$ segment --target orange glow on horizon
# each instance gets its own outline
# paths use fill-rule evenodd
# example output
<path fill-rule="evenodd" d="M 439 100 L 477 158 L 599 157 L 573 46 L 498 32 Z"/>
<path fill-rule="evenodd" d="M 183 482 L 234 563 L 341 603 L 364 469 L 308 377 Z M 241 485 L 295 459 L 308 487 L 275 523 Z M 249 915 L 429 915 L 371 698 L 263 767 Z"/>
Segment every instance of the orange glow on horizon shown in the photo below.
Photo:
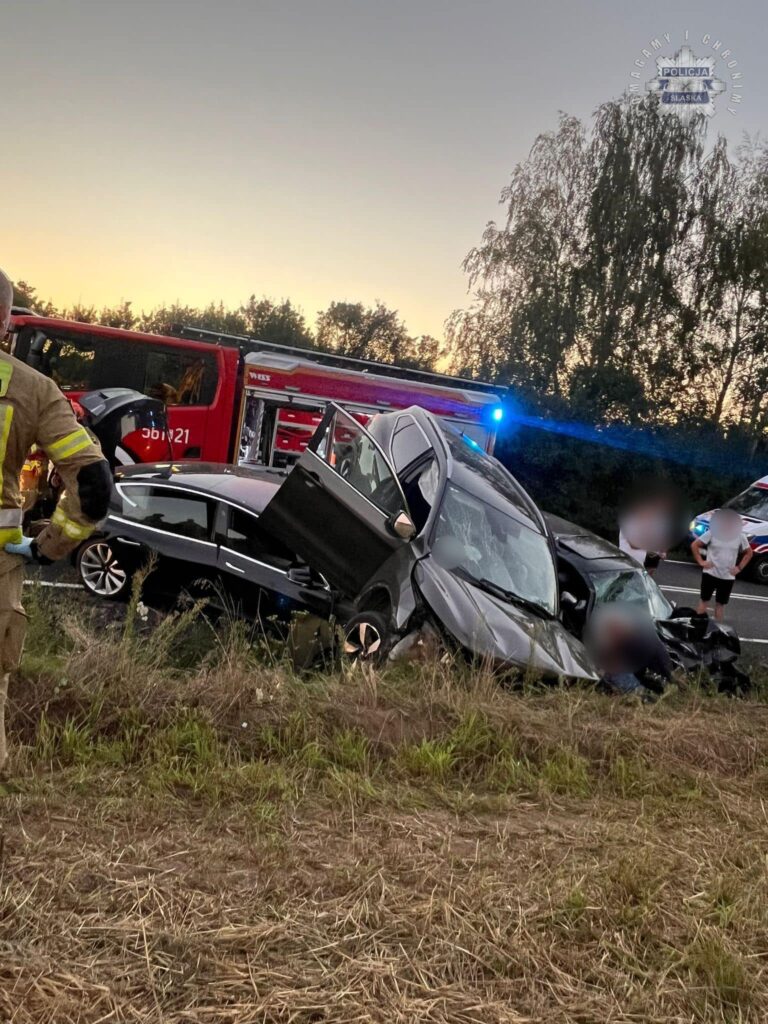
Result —
<path fill-rule="evenodd" d="M 72 247 L 56 244 L 53 240 L 18 232 L 6 242 L 3 268 L 14 281 L 24 281 L 35 288 L 41 300 L 52 302 L 59 310 L 78 306 L 111 308 L 129 300 L 137 313 L 174 304 L 202 307 L 219 302 L 232 310 L 245 303 L 252 294 L 278 302 L 287 299 L 303 313 L 308 328 L 314 329 L 318 315 L 333 301 L 361 302 L 367 306 L 379 301 L 397 310 L 412 336 L 429 335 L 442 339 L 445 320 L 455 306 L 467 301 L 461 288 L 447 289 L 443 309 L 420 295 L 409 295 L 401 283 L 387 290 L 351 273 L 346 276 L 350 282 L 344 290 L 328 280 L 305 280 L 298 272 L 295 278 L 284 269 L 259 268 L 250 273 L 244 267 L 217 267 L 214 259 L 210 272 L 203 268 L 204 256 L 181 246 L 177 254 L 157 248 L 143 257 L 125 251 L 111 252 L 104 243 L 80 249 L 80 257 L 72 259 Z M 66 259 L 61 251 L 68 249 Z"/>

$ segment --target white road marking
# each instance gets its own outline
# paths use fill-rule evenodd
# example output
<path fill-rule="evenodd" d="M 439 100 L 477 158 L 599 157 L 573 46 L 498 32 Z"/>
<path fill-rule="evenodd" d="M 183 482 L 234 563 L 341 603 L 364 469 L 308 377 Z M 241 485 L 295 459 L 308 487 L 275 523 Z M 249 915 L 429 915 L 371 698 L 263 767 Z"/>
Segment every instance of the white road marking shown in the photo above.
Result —
<path fill-rule="evenodd" d="M 768 639 L 744 638 L 740 638 L 742 643 L 767 644 L 768 644 Z"/>
<path fill-rule="evenodd" d="M 699 594 L 699 588 L 692 588 L 680 587 L 669 585 L 660 585 L 660 590 L 692 594 Z M 732 600 L 736 599 L 768 603 L 768 597 L 761 596 L 732 593 L 731 598 Z"/>
<path fill-rule="evenodd" d="M 84 589 L 80 584 L 74 583 L 57 582 L 37 580 L 25 580 L 23 585 L 33 586 L 37 586 L 57 588 L 75 589 L 79 590 Z"/>

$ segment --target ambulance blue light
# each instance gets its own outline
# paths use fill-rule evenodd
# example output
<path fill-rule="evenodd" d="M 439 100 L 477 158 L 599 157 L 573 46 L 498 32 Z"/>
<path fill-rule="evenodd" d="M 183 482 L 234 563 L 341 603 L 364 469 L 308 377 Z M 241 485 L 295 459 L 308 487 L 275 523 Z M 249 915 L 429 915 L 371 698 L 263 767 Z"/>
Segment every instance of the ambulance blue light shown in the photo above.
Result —
<path fill-rule="evenodd" d="M 494 408 L 491 415 L 493 421 L 498 423 L 503 419 L 504 413 L 503 408 L 499 406 Z"/>

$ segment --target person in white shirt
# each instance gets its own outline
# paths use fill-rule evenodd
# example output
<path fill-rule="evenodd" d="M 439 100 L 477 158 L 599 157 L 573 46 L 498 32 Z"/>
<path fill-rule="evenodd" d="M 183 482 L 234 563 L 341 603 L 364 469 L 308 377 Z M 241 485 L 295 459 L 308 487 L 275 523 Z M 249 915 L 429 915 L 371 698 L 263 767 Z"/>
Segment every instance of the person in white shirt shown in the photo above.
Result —
<path fill-rule="evenodd" d="M 619 545 L 620 550 L 628 555 L 641 565 L 644 565 L 647 554 L 646 550 L 642 548 L 638 548 L 634 547 L 626 535 L 622 528 L 619 533 Z"/>
<path fill-rule="evenodd" d="M 715 598 L 715 620 L 723 621 L 725 607 L 728 603 L 736 576 L 746 567 L 753 555 L 753 551 L 743 530 L 742 521 L 738 513 L 730 509 L 718 509 L 712 516 L 708 530 L 692 544 L 692 554 L 702 570 L 700 602 L 696 611 L 700 614 L 706 613 L 713 594 Z"/>

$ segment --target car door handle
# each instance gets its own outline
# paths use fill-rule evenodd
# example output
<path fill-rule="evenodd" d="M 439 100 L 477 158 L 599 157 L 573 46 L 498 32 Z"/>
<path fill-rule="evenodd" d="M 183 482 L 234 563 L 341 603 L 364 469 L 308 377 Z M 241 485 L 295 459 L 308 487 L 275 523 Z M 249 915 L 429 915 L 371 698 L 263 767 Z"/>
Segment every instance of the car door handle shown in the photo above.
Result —
<path fill-rule="evenodd" d="M 226 560 L 225 565 L 226 567 L 241 574 L 245 574 L 245 570 L 240 567 L 233 564 Z"/>

